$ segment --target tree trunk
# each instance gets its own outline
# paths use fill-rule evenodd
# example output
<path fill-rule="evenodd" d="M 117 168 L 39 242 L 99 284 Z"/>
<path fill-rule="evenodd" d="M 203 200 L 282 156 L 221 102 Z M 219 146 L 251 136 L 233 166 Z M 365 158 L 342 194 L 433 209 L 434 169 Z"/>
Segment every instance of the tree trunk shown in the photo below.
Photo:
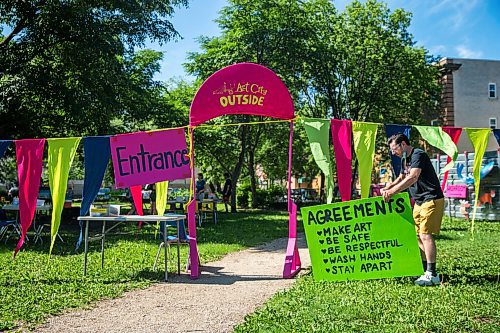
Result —
<path fill-rule="evenodd" d="M 248 125 L 243 125 L 241 128 L 241 133 L 240 137 L 241 141 L 241 148 L 237 164 L 236 164 L 232 174 L 231 181 L 231 213 L 237 213 L 236 200 L 236 185 L 238 180 L 241 173 L 242 167 L 244 163 L 244 159 L 246 152 L 246 148 L 247 144 L 246 143 L 247 139 Z"/>
<path fill-rule="evenodd" d="M 250 174 L 251 186 L 252 198 L 251 207 L 253 208 L 257 208 L 257 187 L 255 173 L 255 169 L 254 160 L 255 158 L 253 149 L 249 149 L 248 154 L 248 161 L 247 165 L 249 176 Z"/>

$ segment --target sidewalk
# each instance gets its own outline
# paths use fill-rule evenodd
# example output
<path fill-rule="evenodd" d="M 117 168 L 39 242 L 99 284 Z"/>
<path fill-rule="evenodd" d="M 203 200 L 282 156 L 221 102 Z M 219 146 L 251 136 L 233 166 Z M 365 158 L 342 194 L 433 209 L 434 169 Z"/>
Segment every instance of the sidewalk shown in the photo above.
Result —
<path fill-rule="evenodd" d="M 287 239 L 278 239 L 262 246 L 230 254 L 219 260 L 202 266 L 202 276 L 196 280 L 192 280 L 185 274 L 180 276 L 170 275 L 168 283 L 160 283 L 146 289 L 129 292 L 120 298 L 98 302 L 93 309 L 72 311 L 62 315 L 49 318 L 45 324 L 37 328 L 35 332 L 150 332 L 231 332 L 234 326 L 242 322 L 245 316 L 252 312 L 278 291 L 288 288 L 294 283 L 294 279 L 282 279 L 282 275 Z M 304 234 L 299 241 L 300 254 L 303 268 L 310 266 L 309 254 L 305 244 Z"/>

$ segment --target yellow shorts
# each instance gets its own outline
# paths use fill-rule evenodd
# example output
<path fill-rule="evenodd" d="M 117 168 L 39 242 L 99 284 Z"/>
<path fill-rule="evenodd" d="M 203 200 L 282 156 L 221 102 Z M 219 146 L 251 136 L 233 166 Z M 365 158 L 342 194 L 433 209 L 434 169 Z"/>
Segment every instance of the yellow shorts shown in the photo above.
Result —
<path fill-rule="evenodd" d="M 442 199 L 438 199 L 425 202 L 421 205 L 415 204 L 413 211 L 413 217 L 415 222 L 417 234 L 439 234 L 441 226 L 441 222 L 443 217 L 444 211 L 444 198 L 440 198 Z"/>

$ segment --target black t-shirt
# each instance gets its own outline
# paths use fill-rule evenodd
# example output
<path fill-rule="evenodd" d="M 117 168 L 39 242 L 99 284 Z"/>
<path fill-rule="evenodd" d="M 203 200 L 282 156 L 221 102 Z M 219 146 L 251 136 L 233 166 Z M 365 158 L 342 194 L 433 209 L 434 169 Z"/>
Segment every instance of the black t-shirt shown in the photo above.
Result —
<path fill-rule="evenodd" d="M 406 163 L 403 162 L 402 165 L 405 169 L 403 171 L 406 176 L 411 168 L 418 168 L 422 170 L 417 181 L 409 187 L 409 192 L 411 196 L 419 206 L 420 205 L 427 201 L 438 199 L 444 197 L 439 180 L 428 155 L 421 149 L 414 148 L 411 154 L 407 159 Z"/>
<path fill-rule="evenodd" d="M 230 196 L 232 191 L 231 186 L 231 179 L 229 178 L 228 177 L 225 181 L 225 182 L 222 193 L 225 196 Z"/>

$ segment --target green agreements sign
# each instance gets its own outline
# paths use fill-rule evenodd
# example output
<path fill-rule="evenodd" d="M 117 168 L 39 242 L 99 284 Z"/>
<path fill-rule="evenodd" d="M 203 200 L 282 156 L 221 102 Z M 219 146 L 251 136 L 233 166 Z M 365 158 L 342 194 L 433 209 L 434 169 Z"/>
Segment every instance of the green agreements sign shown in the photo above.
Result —
<path fill-rule="evenodd" d="M 389 202 L 384 202 L 383 197 L 378 197 L 302 208 L 301 211 L 315 279 L 333 281 L 370 279 L 422 275 L 423 271 L 408 194 L 404 193 L 393 196 Z"/>

